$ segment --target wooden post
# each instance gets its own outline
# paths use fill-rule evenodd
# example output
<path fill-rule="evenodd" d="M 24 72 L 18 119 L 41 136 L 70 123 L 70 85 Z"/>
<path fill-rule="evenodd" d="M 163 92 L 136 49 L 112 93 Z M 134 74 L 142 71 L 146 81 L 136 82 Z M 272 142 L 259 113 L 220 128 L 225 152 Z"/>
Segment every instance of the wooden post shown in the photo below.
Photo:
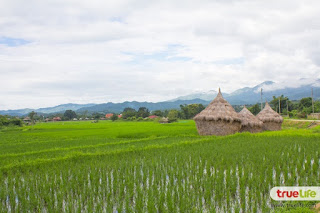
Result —
<path fill-rule="evenodd" d="M 313 88 L 311 88 L 312 104 L 312 111 L 314 114 L 314 105 L 313 92 Z"/>

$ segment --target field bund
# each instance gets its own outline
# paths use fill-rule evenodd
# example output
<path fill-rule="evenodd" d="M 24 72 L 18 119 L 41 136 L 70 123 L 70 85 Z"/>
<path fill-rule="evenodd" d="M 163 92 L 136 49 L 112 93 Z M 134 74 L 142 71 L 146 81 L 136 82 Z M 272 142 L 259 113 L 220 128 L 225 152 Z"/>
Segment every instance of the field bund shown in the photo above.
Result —
<path fill-rule="evenodd" d="M 42 123 L 34 126 L 15 129 L 0 130 L 0 212 L 83 212 L 114 212 L 265 212 L 269 212 L 279 205 L 280 201 L 273 201 L 269 195 L 270 189 L 276 186 L 320 186 L 320 126 L 308 127 L 310 122 L 296 122 L 284 120 L 282 131 L 260 133 L 256 134 L 244 133 L 221 137 L 213 136 L 198 136 L 194 121 L 181 121 L 177 123 L 165 124 L 150 122 L 118 122 L 102 121 L 98 123 L 82 122 L 66 122 Z M 305 205 L 312 203 L 294 202 Z"/>

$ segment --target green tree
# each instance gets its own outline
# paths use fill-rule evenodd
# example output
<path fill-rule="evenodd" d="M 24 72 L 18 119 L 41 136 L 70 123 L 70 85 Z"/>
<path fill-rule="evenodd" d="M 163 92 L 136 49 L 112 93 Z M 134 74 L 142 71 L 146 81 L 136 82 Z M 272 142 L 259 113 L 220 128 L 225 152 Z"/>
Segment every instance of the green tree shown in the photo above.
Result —
<path fill-rule="evenodd" d="M 136 117 L 137 115 L 137 111 L 135 109 L 127 107 L 127 109 L 126 107 L 122 113 L 122 117 L 123 119 L 127 119 L 132 117 Z"/>
<path fill-rule="evenodd" d="M 256 104 L 248 108 L 248 109 L 252 114 L 257 115 L 260 111 L 261 106 L 258 104 Z"/>
<path fill-rule="evenodd" d="M 163 117 L 168 117 L 169 109 L 168 111 L 167 109 L 163 111 Z"/>
<path fill-rule="evenodd" d="M 189 104 L 188 107 L 189 115 L 188 119 L 192 119 L 192 118 L 206 108 L 201 104 Z"/>
<path fill-rule="evenodd" d="M 149 116 L 150 114 L 149 110 L 145 107 L 141 107 L 138 109 L 137 116 L 138 117 L 140 117 L 145 118 Z"/>
<path fill-rule="evenodd" d="M 305 118 L 306 118 L 308 114 L 312 113 L 312 98 L 310 97 L 306 97 L 308 98 L 303 98 L 299 101 L 298 105 L 298 109 L 299 113 L 298 112 L 298 117 Z"/>
<path fill-rule="evenodd" d="M 152 114 L 160 117 L 163 117 L 163 112 L 160 110 L 156 110 L 152 112 Z"/>
<path fill-rule="evenodd" d="M 270 102 L 271 106 L 273 106 L 272 108 L 277 112 L 279 113 L 279 97 L 280 99 L 280 105 L 281 113 L 284 112 L 286 112 L 287 107 L 287 103 L 288 101 L 288 106 L 290 106 L 289 111 L 293 110 L 292 109 L 292 104 L 289 99 L 288 97 L 285 97 L 282 95 L 277 97 L 275 96 L 273 96 L 273 100 L 271 101 Z"/>
<path fill-rule="evenodd" d="M 180 105 L 181 113 L 181 118 L 184 119 L 192 119 L 195 115 L 199 113 L 204 109 L 206 108 L 201 104 L 188 104 L 190 105 L 183 104 L 185 105 Z"/>
<path fill-rule="evenodd" d="M 118 115 L 114 113 L 111 117 L 111 120 L 114 121 L 118 119 Z"/>
<path fill-rule="evenodd" d="M 29 113 L 29 116 L 31 120 L 32 126 L 34 124 L 34 120 L 37 113 L 33 111 Z"/>
<path fill-rule="evenodd" d="M 0 115 L 0 127 L 5 126 L 22 126 L 23 124 L 22 120 L 18 118 L 14 117 L 9 117 Z"/>
<path fill-rule="evenodd" d="M 232 105 L 232 106 L 236 112 L 240 112 L 243 108 L 243 106 L 239 105 Z"/>
<path fill-rule="evenodd" d="M 3 122 L 5 119 L 4 120 L 0 114 L 0 129 L 3 125 L 4 126 Z"/>
<path fill-rule="evenodd" d="M 180 105 L 181 113 L 182 117 L 181 115 L 182 119 L 186 119 L 190 116 L 189 115 L 188 105 L 186 104 L 182 105 Z"/>
<path fill-rule="evenodd" d="M 64 114 L 64 117 L 68 120 L 70 120 L 77 117 L 76 113 L 72 110 L 66 110 Z"/>
<path fill-rule="evenodd" d="M 92 114 L 92 117 L 96 120 L 98 120 L 102 117 L 104 117 L 104 114 L 98 113 L 96 112 Z"/>
<path fill-rule="evenodd" d="M 168 114 L 168 119 L 169 123 L 174 122 L 176 122 L 178 120 L 179 116 L 179 111 L 177 110 L 170 110 Z"/>
<path fill-rule="evenodd" d="M 315 101 L 314 104 L 314 111 L 315 113 L 319 113 L 320 111 L 320 101 Z"/>
<path fill-rule="evenodd" d="M 22 126 L 22 120 L 17 118 L 12 118 L 14 119 L 10 119 L 9 123 L 12 125 L 18 126 Z"/>
<path fill-rule="evenodd" d="M 306 97 L 308 98 L 302 98 L 299 102 L 299 110 L 301 111 L 305 108 L 313 107 L 312 106 L 312 98 L 310 97 Z"/>
<path fill-rule="evenodd" d="M 9 125 L 9 120 L 4 116 L 0 115 L 0 128 L 1 126 L 5 126 Z"/>

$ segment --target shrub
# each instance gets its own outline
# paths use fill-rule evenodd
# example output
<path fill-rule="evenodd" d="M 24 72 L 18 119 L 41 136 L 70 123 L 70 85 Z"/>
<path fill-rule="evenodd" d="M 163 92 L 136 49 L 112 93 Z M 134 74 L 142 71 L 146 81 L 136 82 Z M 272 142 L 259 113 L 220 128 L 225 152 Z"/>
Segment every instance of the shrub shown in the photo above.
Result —
<path fill-rule="evenodd" d="M 23 123 L 22 122 L 20 119 L 14 118 L 15 119 L 11 119 L 9 122 L 9 126 L 10 125 L 22 126 Z"/>
<path fill-rule="evenodd" d="M 114 121 L 118 119 L 118 115 L 114 113 L 111 117 L 111 120 Z"/>
<path fill-rule="evenodd" d="M 145 120 L 143 121 L 152 121 L 154 120 L 147 117 L 143 119 Z"/>
<path fill-rule="evenodd" d="M 297 110 L 293 110 L 290 112 L 289 110 L 289 117 L 296 117 L 298 113 Z"/>
<path fill-rule="evenodd" d="M 137 119 L 135 118 L 137 117 L 134 116 L 126 118 L 126 120 L 131 121 L 135 121 Z"/>
<path fill-rule="evenodd" d="M 299 118 L 307 118 L 307 114 L 304 112 L 300 112 L 302 113 L 298 113 L 297 116 Z"/>
<path fill-rule="evenodd" d="M 1 125 L 0 126 L 3 125 L 1 126 L 5 126 L 9 125 L 9 122 L 7 118 L 3 116 L 2 117 L 1 115 L 0 120 Z"/>
<path fill-rule="evenodd" d="M 169 123 L 176 122 L 178 120 L 179 112 L 176 110 L 170 110 L 168 114 L 168 121 Z"/>
<path fill-rule="evenodd" d="M 22 120 L 21 120 L 17 118 L 8 119 L 8 118 L 4 116 L 0 116 L 0 127 L 5 126 L 22 126 L 23 124 Z"/>

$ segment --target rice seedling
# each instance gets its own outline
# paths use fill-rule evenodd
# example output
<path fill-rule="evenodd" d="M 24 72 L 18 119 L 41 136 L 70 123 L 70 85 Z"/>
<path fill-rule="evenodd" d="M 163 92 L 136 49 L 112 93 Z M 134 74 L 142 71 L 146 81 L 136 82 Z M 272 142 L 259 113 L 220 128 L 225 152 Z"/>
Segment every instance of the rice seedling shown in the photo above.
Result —
<path fill-rule="evenodd" d="M 103 122 L 96 124 L 85 122 L 73 123 L 62 125 L 53 123 L 36 125 L 34 130 L 4 132 L 0 139 L 0 212 L 22 212 L 26 210 L 44 212 L 80 212 L 84 211 L 107 212 L 255 212 L 268 212 L 274 210 L 274 204 L 279 204 L 268 196 L 272 187 L 281 185 L 285 186 L 300 185 L 319 186 L 320 180 L 319 172 L 320 156 L 320 134 L 303 129 L 290 129 L 279 132 L 267 132 L 256 134 L 242 133 L 224 137 L 209 136 L 205 137 L 197 135 L 193 120 L 182 123 L 162 124 L 147 122 L 139 122 L 134 130 L 130 122 Z"/>

